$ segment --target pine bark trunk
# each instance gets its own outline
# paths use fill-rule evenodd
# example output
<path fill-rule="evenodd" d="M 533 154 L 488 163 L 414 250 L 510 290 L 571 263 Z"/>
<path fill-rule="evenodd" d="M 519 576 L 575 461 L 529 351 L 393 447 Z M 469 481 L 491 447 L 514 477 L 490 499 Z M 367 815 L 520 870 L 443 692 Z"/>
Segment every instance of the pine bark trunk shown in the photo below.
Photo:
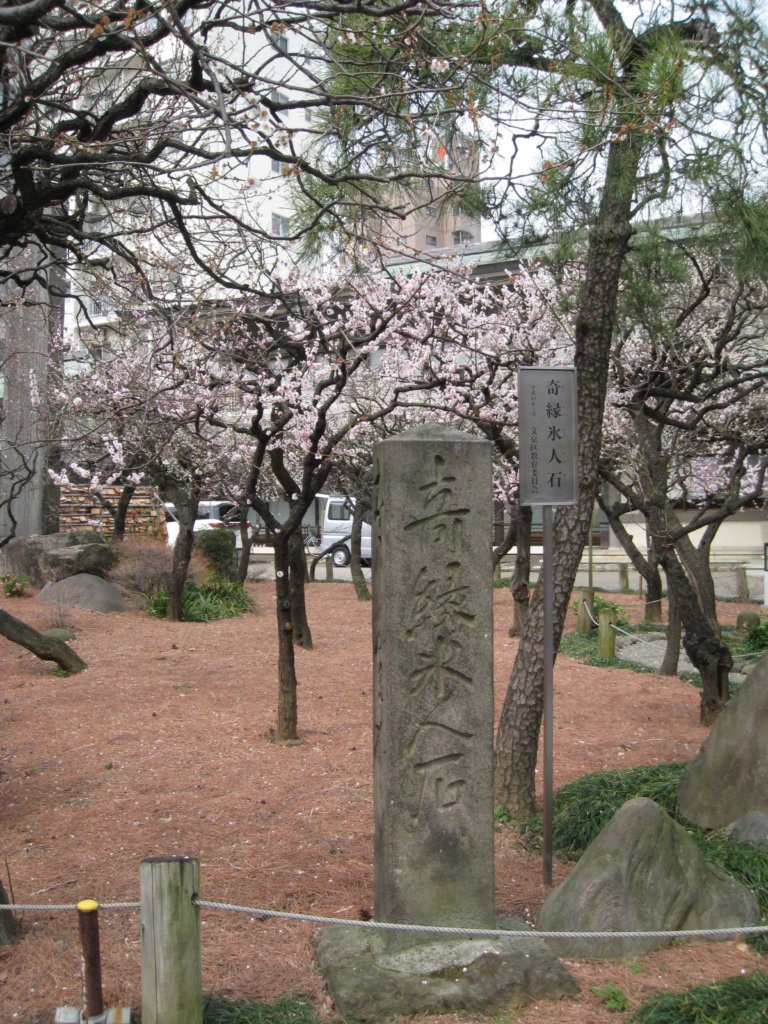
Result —
<path fill-rule="evenodd" d="M 577 407 L 579 426 L 579 496 L 576 505 L 559 509 L 554 525 L 553 604 L 554 649 L 557 650 L 575 578 L 591 524 L 598 482 L 597 475 L 609 362 L 621 269 L 631 235 L 630 216 L 641 148 L 632 133 L 618 141 L 614 141 L 609 149 L 600 207 L 588 243 L 585 280 L 575 327 L 575 360 L 578 384 Z M 543 706 L 543 645 L 544 599 L 542 586 L 535 588 L 497 730 L 495 768 L 495 803 L 507 808 L 513 819 L 529 817 L 535 809 L 535 770 Z"/>
<path fill-rule="evenodd" d="M 508 633 L 512 637 L 522 635 L 530 604 L 531 541 L 532 509 L 521 505 L 516 523 L 515 542 L 516 552 L 513 573 L 510 583 L 510 589 L 513 600 L 513 621 Z"/>

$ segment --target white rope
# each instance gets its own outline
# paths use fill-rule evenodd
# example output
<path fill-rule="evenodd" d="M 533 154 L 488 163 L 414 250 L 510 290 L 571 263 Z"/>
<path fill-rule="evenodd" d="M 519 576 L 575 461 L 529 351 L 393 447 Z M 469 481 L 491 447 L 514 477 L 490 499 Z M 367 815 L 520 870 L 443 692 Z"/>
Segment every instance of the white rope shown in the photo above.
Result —
<path fill-rule="evenodd" d="M 612 939 L 736 937 L 744 935 L 768 933 L 768 925 L 750 925 L 722 928 L 670 930 L 600 931 L 548 931 L 472 928 L 373 921 L 304 914 L 204 900 L 194 898 L 192 903 L 199 908 L 247 914 L 259 920 L 276 919 L 308 923 L 318 925 L 342 925 L 366 929 L 485 938 L 504 938 L 509 939 L 528 938 L 554 940 L 561 939 Z M 0 904 L 0 911 L 71 911 L 77 909 L 77 904 Z M 99 903 L 99 910 L 140 909 L 140 902 Z"/>
<path fill-rule="evenodd" d="M 66 911 L 77 910 L 78 903 L 56 904 L 42 904 L 0 903 L 0 912 L 7 911 L 17 912 L 28 911 Z M 110 910 L 125 909 L 136 909 L 140 908 L 140 902 L 124 902 L 98 903 L 98 909 Z"/>
<path fill-rule="evenodd" d="M 276 911 L 197 899 L 193 899 L 194 904 L 202 908 L 249 914 L 261 920 L 272 918 L 326 925 L 341 925 L 378 930 L 416 932 L 460 936 L 495 938 L 581 939 L 646 938 L 692 938 L 696 937 L 733 936 L 768 933 L 768 925 L 750 925 L 742 927 L 679 930 L 619 931 L 550 931 L 467 928 L 386 922 L 367 921 L 310 915 L 293 912 Z"/>

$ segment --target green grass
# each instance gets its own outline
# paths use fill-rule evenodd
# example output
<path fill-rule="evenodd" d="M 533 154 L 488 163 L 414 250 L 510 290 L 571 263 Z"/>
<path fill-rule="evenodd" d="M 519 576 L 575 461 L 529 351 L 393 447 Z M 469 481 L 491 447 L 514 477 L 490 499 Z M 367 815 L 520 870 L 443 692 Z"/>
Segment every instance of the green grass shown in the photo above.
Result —
<path fill-rule="evenodd" d="M 287 995 L 270 1004 L 252 1002 L 248 1000 L 231 1001 L 220 997 L 210 997 L 205 1000 L 203 1015 L 203 1024 L 320 1024 L 320 1018 L 310 998 L 298 995 Z"/>
<path fill-rule="evenodd" d="M 640 673 L 652 673 L 656 670 L 639 662 L 630 661 L 618 658 L 606 658 L 597 656 L 597 632 L 587 634 L 574 633 L 563 634 L 560 644 L 560 652 L 594 667 L 602 667 L 606 668 L 615 667 L 633 670 Z"/>
<path fill-rule="evenodd" d="M 672 816 L 676 815 L 676 795 L 684 763 L 668 763 L 652 766 L 639 766 L 620 770 L 599 772 L 586 775 L 562 787 L 554 796 L 553 811 L 553 849 L 557 856 L 567 860 L 577 859 L 621 806 L 634 797 L 643 796 L 653 800 Z M 528 839 L 538 843 L 542 832 L 542 815 L 536 815 L 519 828 Z"/>
<path fill-rule="evenodd" d="M 633 1024 L 765 1024 L 768 1020 L 768 973 L 756 972 L 752 974 L 730 978 L 720 983 L 693 987 L 685 992 L 660 995 L 643 1006 L 628 1019 Z"/>

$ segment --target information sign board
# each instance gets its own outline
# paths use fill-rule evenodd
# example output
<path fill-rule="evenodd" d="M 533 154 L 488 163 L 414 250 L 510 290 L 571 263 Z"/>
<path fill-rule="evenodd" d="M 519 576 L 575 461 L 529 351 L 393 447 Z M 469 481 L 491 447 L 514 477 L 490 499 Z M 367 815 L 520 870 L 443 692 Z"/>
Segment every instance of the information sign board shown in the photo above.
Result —
<path fill-rule="evenodd" d="M 578 435 L 576 409 L 576 372 L 574 367 L 523 367 L 518 370 L 519 435 L 519 491 L 521 504 L 550 506 L 575 504 L 578 492 L 577 455 Z"/>

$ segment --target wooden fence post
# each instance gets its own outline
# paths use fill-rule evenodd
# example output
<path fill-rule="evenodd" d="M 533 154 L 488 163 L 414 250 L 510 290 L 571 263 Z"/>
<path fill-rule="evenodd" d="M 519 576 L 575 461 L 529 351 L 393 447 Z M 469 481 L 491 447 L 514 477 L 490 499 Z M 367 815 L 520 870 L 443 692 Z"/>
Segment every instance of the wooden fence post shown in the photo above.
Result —
<path fill-rule="evenodd" d="M 325 557 L 325 577 L 326 581 L 333 581 L 334 577 L 333 570 L 333 562 L 331 557 Z"/>
<path fill-rule="evenodd" d="M 595 627 L 594 618 L 594 590 L 588 589 L 580 590 L 580 598 L 577 615 L 577 633 L 584 635 L 589 635 Z"/>
<path fill-rule="evenodd" d="M 598 616 L 598 632 L 597 653 L 598 657 L 605 658 L 615 658 L 616 632 L 613 627 L 616 620 L 616 612 L 610 608 L 605 609 L 601 609 Z"/>
<path fill-rule="evenodd" d="M 190 857 L 147 858 L 140 864 L 142 1020 L 143 1024 L 202 1024 L 203 1008 L 201 970 L 199 908 L 193 904 L 193 897 L 199 895 L 199 861 Z"/>

